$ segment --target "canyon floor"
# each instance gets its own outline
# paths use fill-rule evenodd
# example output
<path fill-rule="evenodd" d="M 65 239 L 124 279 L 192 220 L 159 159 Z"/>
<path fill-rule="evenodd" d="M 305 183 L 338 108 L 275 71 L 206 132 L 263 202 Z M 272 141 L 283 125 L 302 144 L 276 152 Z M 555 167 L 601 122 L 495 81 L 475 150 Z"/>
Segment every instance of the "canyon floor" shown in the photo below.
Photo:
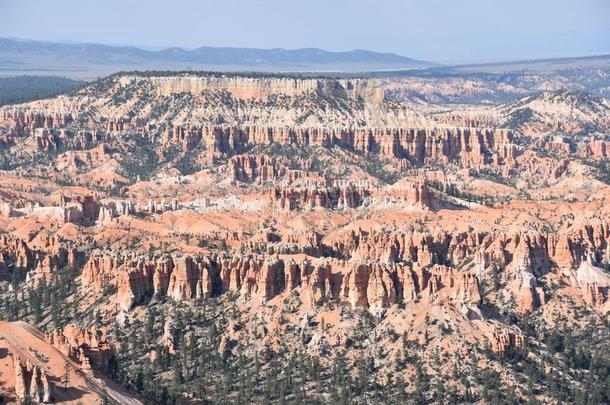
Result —
<path fill-rule="evenodd" d="M 60 96 L 0 108 L 0 320 L 0 393 L 4 402 L 209 404 L 214 403 L 491 403 L 608 403 L 610 399 L 610 108 L 607 64 L 524 74 L 481 75 L 332 77 L 299 75 L 148 72 L 117 73 Z"/>

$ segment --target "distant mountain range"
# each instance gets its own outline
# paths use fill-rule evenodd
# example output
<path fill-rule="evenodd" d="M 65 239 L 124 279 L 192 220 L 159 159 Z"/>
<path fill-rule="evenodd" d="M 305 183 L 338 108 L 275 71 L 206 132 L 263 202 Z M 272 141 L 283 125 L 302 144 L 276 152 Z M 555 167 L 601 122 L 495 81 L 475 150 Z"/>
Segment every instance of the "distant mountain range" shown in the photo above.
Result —
<path fill-rule="evenodd" d="M 49 42 L 15 39 L 0 38 L 0 74 L 21 74 L 25 73 L 40 74 L 64 74 L 83 77 L 101 75 L 123 70 L 231 70 L 272 71 L 360 71 L 409 69 L 431 67 L 433 63 L 413 59 L 390 53 L 380 53 L 363 50 L 356 50 L 344 52 L 331 52 L 315 48 L 289 50 L 283 49 L 265 49 L 218 47 L 203 47 L 191 50 L 176 48 L 170 48 L 158 51 L 146 50 L 129 46 L 112 46 L 97 44 L 58 42 Z"/>
<path fill-rule="evenodd" d="M 600 68 L 607 72 L 610 61 L 610 55 L 517 61 L 464 65 L 444 65 L 414 59 L 391 53 L 382 53 L 363 50 L 355 50 L 343 52 L 331 52 L 316 48 L 296 49 L 292 50 L 221 47 L 202 47 L 190 50 L 174 47 L 160 50 L 144 49 L 132 46 L 117 46 L 74 42 L 70 41 L 52 42 L 10 38 L 0 38 L 0 76 L 25 75 L 63 76 L 75 79 L 92 79 L 121 71 L 139 70 L 202 71 L 266 72 L 303 73 L 308 72 L 359 75 L 366 72 L 369 77 L 414 76 L 428 77 L 493 73 L 493 74 L 533 72 L 542 73 L 560 70 L 589 69 Z"/>

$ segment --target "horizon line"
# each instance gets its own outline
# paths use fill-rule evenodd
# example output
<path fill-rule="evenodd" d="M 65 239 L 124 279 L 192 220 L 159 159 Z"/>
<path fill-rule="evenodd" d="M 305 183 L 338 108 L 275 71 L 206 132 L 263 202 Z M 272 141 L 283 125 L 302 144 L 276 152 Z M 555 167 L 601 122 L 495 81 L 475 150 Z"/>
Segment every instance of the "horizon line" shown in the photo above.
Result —
<path fill-rule="evenodd" d="M 173 49 L 179 49 L 186 52 L 191 52 L 200 49 L 234 49 L 253 50 L 272 51 L 276 50 L 287 51 L 317 50 L 334 54 L 356 52 L 361 51 L 379 54 L 392 55 L 421 62 L 435 64 L 439 67 L 461 67 L 484 66 L 539 62 L 567 59 L 592 58 L 610 56 L 610 50 L 591 53 L 585 53 L 557 56 L 524 57 L 511 59 L 507 58 L 492 59 L 470 60 L 466 59 L 460 60 L 442 60 L 442 58 L 431 60 L 424 58 L 421 59 L 415 56 L 406 56 L 400 53 L 389 51 L 383 51 L 360 48 L 354 48 L 347 50 L 330 50 L 315 46 L 289 48 L 279 47 L 256 47 L 203 45 L 195 47 L 181 46 L 165 46 L 110 43 L 65 39 L 49 40 L 19 37 L 4 36 L 0 36 L 0 39 L 6 39 L 16 41 L 24 41 L 55 44 L 74 45 L 96 45 L 105 46 L 113 48 L 133 48 L 149 52 L 153 52 L 157 53 Z"/>

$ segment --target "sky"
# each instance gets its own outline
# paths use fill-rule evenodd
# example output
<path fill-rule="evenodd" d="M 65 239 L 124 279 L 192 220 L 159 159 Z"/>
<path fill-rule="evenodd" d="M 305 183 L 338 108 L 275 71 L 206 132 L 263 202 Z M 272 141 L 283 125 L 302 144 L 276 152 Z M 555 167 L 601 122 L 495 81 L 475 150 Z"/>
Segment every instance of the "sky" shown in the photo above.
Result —
<path fill-rule="evenodd" d="M 395 53 L 413 58 L 444 63 L 448 62 L 461 63 L 588 55 L 610 53 L 610 0 L 280 0 L 0 0 L 0 37 L 24 38 L 42 40 L 90 42 L 117 45 L 132 45 L 150 48 L 171 47 L 195 48 L 201 46 L 219 46 L 293 49 L 315 47 L 333 51 L 360 49 Z"/>

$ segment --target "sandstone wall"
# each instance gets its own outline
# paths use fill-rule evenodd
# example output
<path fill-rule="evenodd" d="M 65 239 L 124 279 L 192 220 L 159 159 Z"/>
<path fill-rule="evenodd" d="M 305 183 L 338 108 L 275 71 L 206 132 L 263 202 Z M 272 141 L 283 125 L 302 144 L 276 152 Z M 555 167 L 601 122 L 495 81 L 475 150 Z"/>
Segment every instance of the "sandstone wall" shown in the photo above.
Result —
<path fill-rule="evenodd" d="M 334 259 L 326 259 L 316 262 L 302 261 L 297 263 L 293 260 L 286 262 L 278 258 L 248 256 L 231 258 L 219 256 L 204 257 L 200 256 L 163 257 L 150 259 L 138 258 L 131 256 L 115 257 L 110 253 L 98 253 L 90 258 L 83 271 L 83 287 L 102 290 L 109 285 L 117 285 L 117 301 L 126 310 L 148 298 L 156 296 L 167 296 L 177 301 L 206 298 L 227 291 L 239 292 L 242 297 L 261 303 L 272 299 L 283 292 L 297 291 L 306 305 L 313 306 L 321 304 L 326 299 L 341 300 L 353 306 L 379 311 L 402 300 L 412 300 L 421 295 L 460 304 L 477 304 L 480 300 L 477 278 L 473 275 L 465 273 L 440 265 L 414 270 L 405 265 L 350 262 Z"/>
<path fill-rule="evenodd" d="M 383 89 L 377 88 L 369 81 L 360 79 L 352 80 L 319 79 L 301 78 L 275 77 L 227 77 L 219 76 L 197 77 L 191 76 L 177 77 L 155 77 L 150 79 L 159 96 L 166 96 L 178 93 L 189 93 L 197 95 L 205 91 L 227 91 L 235 100 L 261 100 L 266 101 L 270 96 L 277 95 L 292 97 L 297 97 L 307 93 L 316 93 L 323 96 L 346 98 L 354 98 L 361 97 L 369 101 L 379 102 L 383 100 Z M 139 79 L 135 78 L 122 78 L 123 86 Z"/>
<path fill-rule="evenodd" d="M 162 143 L 166 145 L 181 144 L 183 150 L 191 150 L 202 142 L 210 152 L 219 155 L 233 155 L 243 153 L 254 145 L 269 144 L 330 147 L 337 146 L 353 151 L 397 159 L 406 159 L 419 164 L 425 164 L 434 162 L 457 163 L 467 167 L 475 167 L 491 163 L 498 163 L 512 164 L 519 153 L 519 148 L 512 142 L 512 134 L 505 130 L 494 130 L 477 128 L 429 129 L 361 129 L 254 127 L 217 127 L 189 128 L 175 127 L 167 130 L 162 136 Z"/>
<path fill-rule="evenodd" d="M 94 370 L 103 372 L 107 371 L 108 366 L 112 353 L 111 347 L 108 343 L 105 330 L 98 330 L 95 326 L 88 330 L 82 329 L 74 325 L 69 325 L 62 329 L 49 332 L 45 335 L 45 340 L 59 350 L 65 355 L 81 365 L 81 369 L 86 372 Z"/>

